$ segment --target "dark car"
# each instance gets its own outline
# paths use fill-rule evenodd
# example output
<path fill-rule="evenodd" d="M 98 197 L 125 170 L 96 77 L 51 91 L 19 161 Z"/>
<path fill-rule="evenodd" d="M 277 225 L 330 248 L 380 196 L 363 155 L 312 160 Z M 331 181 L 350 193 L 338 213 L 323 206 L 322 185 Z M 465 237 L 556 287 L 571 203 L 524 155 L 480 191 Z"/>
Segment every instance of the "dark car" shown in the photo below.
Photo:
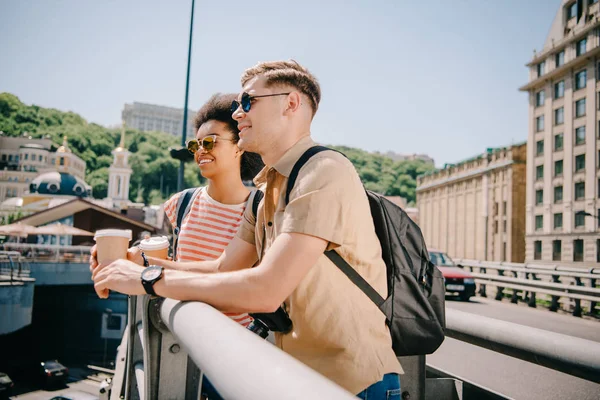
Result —
<path fill-rule="evenodd" d="M 470 297 L 475 295 L 476 286 L 473 276 L 468 272 L 463 269 L 458 267 L 446 253 L 436 250 L 430 250 L 429 253 L 432 263 L 438 267 L 444 276 L 446 293 L 458 295 L 461 301 L 469 301 Z"/>
<path fill-rule="evenodd" d="M 0 372 L 0 399 L 7 399 L 11 394 L 14 384 L 10 377 L 5 373 Z"/>
<path fill-rule="evenodd" d="M 42 385 L 46 386 L 61 385 L 66 385 L 67 380 L 68 376 L 68 368 L 66 367 L 56 360 L 48 360 L 40 363 L 38 376 L 39 376 Z"/>

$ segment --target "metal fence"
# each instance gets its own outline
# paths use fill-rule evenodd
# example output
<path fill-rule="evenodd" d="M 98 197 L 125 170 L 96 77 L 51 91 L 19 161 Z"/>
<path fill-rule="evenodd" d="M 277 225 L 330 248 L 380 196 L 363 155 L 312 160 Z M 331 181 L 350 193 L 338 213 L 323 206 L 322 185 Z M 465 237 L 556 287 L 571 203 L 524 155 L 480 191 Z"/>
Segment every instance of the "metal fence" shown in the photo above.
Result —
<path fill-rule="evenodd" d="M 30 266 L 27 259 L 18 252 L 14 251 L 0 251 L 0 283 L 9 284 L 20 284 L 25 281 L 33 280 L 30 276 Z"/>
<path fill-rule="evenodd" d="M 5 251 L 17 252 L 24 257 L 30 262 L 49 262 L 72 263 L 85 263 L 89 262 L 90 252 L 91 246 L 72 246 L 48 245 L 21 243 L 5 243 L 0 245 L 0 247 Z"/>
<path fill-rule="evenodd" d="M 592 315 L 598 315 L 597 305 L 600 300 L 600 268 L 583 268 L 563 267 L 554 265 L 527 264 L 490 262 L 474 260 L 459 259 L 454 261 L 460 266 L 470 271 L 479 287 L 478 292 L 481 297 L 488 297 L 487 289 L 489 285 L 496 287 L 495 300 L 502 300 L 505 296 L 504 290 L 509 288 L 512 292 L 511 301 L 516 304 L 519 300 L 525 301 L 531 307 L 536 307 L 538 302 L 538 295 L 548 296 L 550 302 L 549 309 L 556 312 L 559 308 L 561 299 L 566 299 L 573 302 L 572 314 L 581 317 L 583 313 L 582 301 L 587 304 L 588 312 Z"/>

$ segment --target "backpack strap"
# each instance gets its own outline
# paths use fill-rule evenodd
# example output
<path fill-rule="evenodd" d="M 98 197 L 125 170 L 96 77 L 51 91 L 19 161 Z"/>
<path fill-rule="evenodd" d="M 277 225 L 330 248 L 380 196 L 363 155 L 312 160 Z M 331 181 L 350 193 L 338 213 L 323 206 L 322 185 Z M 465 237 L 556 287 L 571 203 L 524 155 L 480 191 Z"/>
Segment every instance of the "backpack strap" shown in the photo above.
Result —
<path fill-rule="evenodd" d="M 193 199 L 199 194 L 202 189 L 201 187 L 196 188 L 187 189 L 179 196 L 176 211 L 177 218 L 176 225 L 174 229 L 173 256 L 173 260 L 177 261 L 176 260 L 179 232 L 180 234 L 181 225 L 184 218 L 189 212 L 193 203 Z"/>
<path fill-rule="evenodd" d="M 380 309 L 385 300 L 354 268 L 350 266 L 340 254 L 334 250 L 330 250 L 323 252 L 345 275 L 369 297 Z M 315 146 L 308 149 L 298 160 L 293 167 L 289 177 L 286 192 L 285 204 L 289 204 L 289 197 L 294 185 L 300 170 L 312 156 L 326 150 L 337 151 L 323 146 Z"/>
<path fill-rule="evenodd" d="M 251 195 L 252 199 L 252 212 L 254 216 L 254 217 L 256 221 L 258 207 L 260 202 L 263 198 L 264 197 L 264 193 L 260 190 L 259 189 L 255 189 Z"/>

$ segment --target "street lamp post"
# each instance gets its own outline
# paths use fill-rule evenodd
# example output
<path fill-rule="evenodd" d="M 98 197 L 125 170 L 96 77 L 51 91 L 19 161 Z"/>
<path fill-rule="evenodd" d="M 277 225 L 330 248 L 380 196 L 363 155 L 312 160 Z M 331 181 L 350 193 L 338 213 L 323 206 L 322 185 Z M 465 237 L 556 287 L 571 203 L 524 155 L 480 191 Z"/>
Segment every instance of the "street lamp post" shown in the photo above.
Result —
<path fill-rule="evenodd" d="M 182 137 L 181 143 L 182 147 L 185 147 L 186 143 L 188 105 L 189 83 L 190 74 L 191 56 L 192 42 L 193 26 L 194 10 L 195 0 L 192 0 L 191 18 L 190 25 L 188 52 L 187 72 L 185 97 L 184 112 L 183 120 Z M 178 177 L 177 191 L 179 192 L 183 190 L 184 180 L 184 169 L 185 161 L 180 159 L 180 165 Z"/>
<path fill-rule="evenodd" d="M 103 363 L 103 367 L 106 367 L 107 349 L 107 341 L 108 339 L 106 334 L 104 337 L 104 344 Z M 107 308 L 106 310 L 105 308 L 105 315 L 104 319 L 106 327 L 107 329 L 110 317 L 113 311 L 112 310 Z"/>
<path fill-rule="evenodd" d="M 600 222 L 600 214 L 597 216 L 585 211 L 581 210 L 582 211 L 578 211 L 574 214 L 577 216 L 588 216 L 592 217 L 596 219 Z"/>

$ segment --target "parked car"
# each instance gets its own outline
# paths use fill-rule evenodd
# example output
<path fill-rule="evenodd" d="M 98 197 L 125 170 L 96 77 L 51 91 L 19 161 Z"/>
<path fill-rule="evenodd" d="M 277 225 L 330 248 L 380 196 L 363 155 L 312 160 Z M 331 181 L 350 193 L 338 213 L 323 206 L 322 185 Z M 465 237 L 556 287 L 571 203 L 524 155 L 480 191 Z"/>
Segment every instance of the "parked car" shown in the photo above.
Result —
<path fill-rule="evenodd" d="M 429 253 L 431 261 L 439 268 L 443 275 L 445 280 L 446 294 L 457 294 L 462 301 L 469 301 L 470 297 L 475 296 L 475 282 L 473 276 L 467 271 L 461 268 L 457 267 L 453 260 L 444 252 L 436 250 L 430 250 Z"/>
<path fill-rule="evenodd" d="M 67 380 L 68 376 L 68 368 L 63 365 L 57 360 L 49 360 L 40 363 L 39 368 L 38 376 L 43 386 L 66 385 Z"/>
<path fill-rule="evenodd" d="M 13 381 L 11 379 L 6 373 L 0 372 L 0 399 L 6 399 L 11 395 L 12 389 L 14 385 Z"/>

